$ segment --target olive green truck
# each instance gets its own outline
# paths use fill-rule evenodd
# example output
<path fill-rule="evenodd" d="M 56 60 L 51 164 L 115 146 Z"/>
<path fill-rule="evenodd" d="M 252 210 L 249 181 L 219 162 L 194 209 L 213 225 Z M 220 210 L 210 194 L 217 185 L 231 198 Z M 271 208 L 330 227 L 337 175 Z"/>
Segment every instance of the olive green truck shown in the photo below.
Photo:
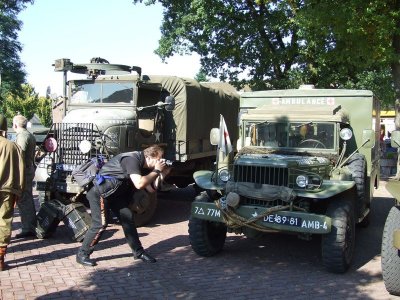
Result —
<path fill-rule="evenodd" d="M 211 142 L 218 145 L 216 169 L 212 171 L 198 171 L 194 173 L 195 183 L 206 191 L 198 195 L 192 204 L 189 225 L 189 237 L 192 248 L 200 256 L 212 256 L 222 250 L 227 232 L 253 237 L 263 233 L 278 232 L 295 234 L 304 239 L 309 239 L 314 235 L 322 235 L 322 263 L 329 271 L 339 273 L 345 272 L 351 264 L 355 243 L 355 224 L 367 226 L 373 190 L 378 187 L 380 178 L 379 155 L 379 138 L 380 116 L 379 102 L 369 90 L 318 89 L 307 86 L 299 89 L 246 92 L 241 94 L 238 131 L 237 152 L 227 150 L 226 131 L 216 128 L 211 130 Z"/>
<path fill-rule="evenodd" d="M 215 147 L 209 142 L 209 128 L 218 126 L 220 113 L 228 115 L 227 124 L 232 130 L 236 127 L 239 104 L 239 96 L 234 88 L 228 84 L 220 83 L 200 83 L 193 79 L 156 75 L 143 75 L 140 67 L 112 64 L 101 58 L 93 58 L 89 63 L 75 64 L 68 59 L 55 60 L 54 70 L 63 74 L 64 97 L 54 99 L 53 122 L 43 143 L 44 156 L 36 170 L 36 187 L 43 202 L 56 200 L 64 204 L 75 203 L 86 203 L 85 189 L 79 186 L 72 175 L 77 166 L 93 158 L 102 157 L 106 159 L 122 152 L 137 151 L 154 144 L 160 145 L 166 151 L 164 156 L 172 165 L 171 175 L 168 179 L 170 184 L 187 185 L 189 178 L 193 183 L 193 172 L 200 169 L 212 168 L 215 160 Z M 150 221 L 157 206 L 157 194 L 138 191 L 132 195 L 131 209 L 135 212 L 135 221 L 137 225 L 142 225 Z"/>

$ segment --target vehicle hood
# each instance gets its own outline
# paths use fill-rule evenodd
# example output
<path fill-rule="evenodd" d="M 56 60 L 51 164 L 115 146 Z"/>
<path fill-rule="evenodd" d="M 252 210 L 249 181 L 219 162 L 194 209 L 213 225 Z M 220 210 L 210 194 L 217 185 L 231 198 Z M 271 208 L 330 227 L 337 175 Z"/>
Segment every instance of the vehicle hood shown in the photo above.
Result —
<path fill-rule="evenodd" d="M 321 166 L 325 166 L 331 164 L 328 158 L 320 156 L 299 155 L 279 154 L 241 154 L 236 157 L 234 164 L 237 165 L 265 166 L 284 167 L 290 167 Z"/>

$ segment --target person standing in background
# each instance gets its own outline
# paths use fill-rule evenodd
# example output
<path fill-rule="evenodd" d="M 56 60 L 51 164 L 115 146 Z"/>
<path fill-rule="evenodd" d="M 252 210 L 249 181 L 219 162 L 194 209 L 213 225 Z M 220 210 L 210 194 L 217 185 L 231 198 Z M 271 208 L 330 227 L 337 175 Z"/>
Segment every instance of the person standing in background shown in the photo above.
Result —
<path fill-rule="evenodd" d="M 7 268 L 4 261 L 7 248 L 11 240 L 12 224 L 15 203 L 22 194 L 24 182 L 24 173 L 25 169 L 21 148 L 13 142 L 7 140 L 7 122 L 4 116 L 0 113 L 0 271 L 3 271 Z"/>
<path fill-rule="evenodd" d="M 21 218 L 21 231 L 16 236 L 16 238 L 21 238 L 33 236 L 36 236 L 35 232 L 36 224 L 36 212 L 32 192 L 32 188 L 35 171 L 35 154 L 36 140 L 33 134 L 27 130 L 28 119 L 21 115 L 16 115 L 13 119 L 13 127 L 16 132 L 16 143 L 22 148 L 25 165 L 25 187 L 23 191 L 21 199 L 17 203 Z"/>

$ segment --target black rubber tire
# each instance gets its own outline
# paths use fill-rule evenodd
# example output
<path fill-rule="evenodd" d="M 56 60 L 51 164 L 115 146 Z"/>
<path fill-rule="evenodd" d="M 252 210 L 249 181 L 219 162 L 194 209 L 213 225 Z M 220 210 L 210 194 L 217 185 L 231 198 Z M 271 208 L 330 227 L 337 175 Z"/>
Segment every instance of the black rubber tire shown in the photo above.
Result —
<path fill-rule="evenodd" d="M 138 190 L 134 192 L 134 196 L 129 206 L 134 216 L 134 220 L 137 227 L 143 226 L 149 223 L 152 219 L 154 215 L 158 205 L 157 193 L 149 193 L 143 190 Z"/>
<path fill-rule="evenodd" d="M 367 182 L 367 164 L 365 158 L 365 156 L 359 153 L 355 153 L 350 159 L 348 163 L 348 167 L 351 173 L 356 185 L 357 193 L 356 208 L 355 206 L 357 219 L 363 215 L 365 209 L 370 208 L 371 197 L 369 189 L 369 185 Z M 359 223 L 361 227 L 368 227 L 369 223 L 369 214 Z"/>
<path fill-rule="evenodd" d="M 222 250 L 225 243 L 227 232 L 227 228 L 225 224 L 220 222 L 215 222 L 199 219 L 191 216 L 189 220 L 189 240 L 192 248 L 194 252 L 200 256 L 209 257 L 214 255 L 218 253 Z M 209 197 L 206 192 L 202 192 L 199 196 L 197 196 L 194 202 L 209 202 L 211 201 Z"/>
<path fill-rule="evenodd" d="M 326 215 L 332 218 L 332 227 L 330 233 L 322 236 L 322 243 L 321 247 L 322 251 L 322 263 L 327 270 L 334 273 L 342 273 L 346 272 L 350 265 L 354 254 L 355 242 L 355 230 L 354 209 L 352 204 L 349 200 L 341 199 L 333 199 L 328 206 Z"/>
<path fill-rule="evenodd" d="M 400 250 L 393 247 L 393 233 L 395 229 L 400 229 L 400 206 L 396 206 L 391 209 L 386 220 L 383 233 L 382 240 L 382 248 L 381 257 L 382 273 L 385 286 L 388 292 L 393 295 L 400 296 Z"/>

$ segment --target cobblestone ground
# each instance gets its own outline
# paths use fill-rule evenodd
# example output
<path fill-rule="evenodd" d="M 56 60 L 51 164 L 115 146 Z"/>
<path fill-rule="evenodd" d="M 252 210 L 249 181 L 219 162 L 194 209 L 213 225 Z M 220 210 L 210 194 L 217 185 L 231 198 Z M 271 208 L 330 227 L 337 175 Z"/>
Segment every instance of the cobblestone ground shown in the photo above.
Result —
<path fill-rule="evenodd" d="M 80 243 L 72 241 L 63 222 L 50 239 L 14 239 L 20 224 L 20 219 L 16 210 L 13 228 L 13 237 L 6 259 L 11 268 L 0 273 L 0 298 L 5 300 L 20 299 L 237 299 L 400 299 L 387 294 L 382 279 L 380 261 L 380 248 L 383 226 L 387 214 L 394 202 L 384 187 L 386 181 L 382 181 L 379 189 L 375 192 L 372 207 L 371 223 L 369 227 L 357 229 L 357 240 L 355 260 L 350 270 L 345 274 L 328 274 L 321 265 L 320 248 L 320 239 L 316 238 L 311 241 L 300 240 L 293 236 L 272 234 L 256 239 L 229 234 L 224 249 L 219 255 L 209 258 L 198 257 L 191 249 L 188 238 L 188 219 L 190 207 L 188 189 L 171 192 L 167 199 L 161 199 L 157 213 L 152 223 L 145 227 L 139 228 L 142 243 L 159 261 L 155 264 L 146 264 L 140 261 L 134 260 L 119 225 L 115 224 L 110 225 L 97 249 L 91 257 L 97 261 L 96 267 L 84 267 L 77 264 L 74 258 Z"/>

